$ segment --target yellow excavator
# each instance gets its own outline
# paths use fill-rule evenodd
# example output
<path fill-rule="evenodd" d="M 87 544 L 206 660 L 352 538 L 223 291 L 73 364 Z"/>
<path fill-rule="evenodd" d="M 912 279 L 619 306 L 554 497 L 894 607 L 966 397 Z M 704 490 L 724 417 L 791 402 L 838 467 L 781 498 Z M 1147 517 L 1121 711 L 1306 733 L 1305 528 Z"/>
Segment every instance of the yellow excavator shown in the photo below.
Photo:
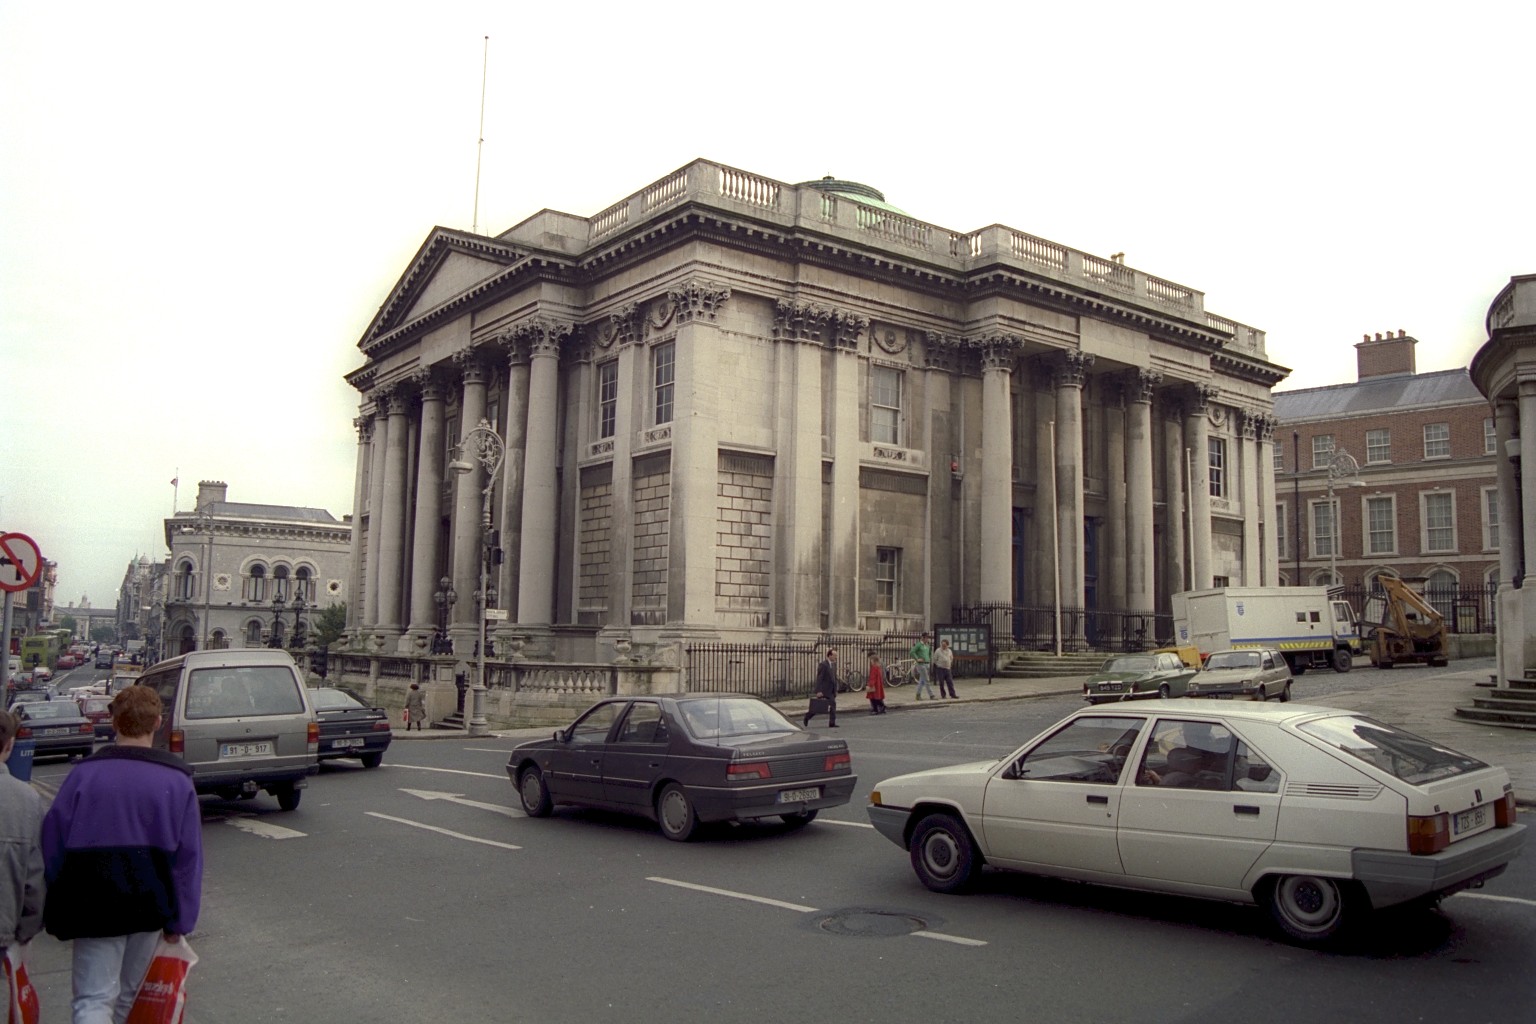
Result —
<path fill-rule="evenodd" d="M 1366 607 L 1367 646 L 1371 663 L 1382 670 L 1400 664 L 1420 663 L 1442 668 L 1448 664 L 1446 627 L 1444 617 L 1418 592 L 1398 577 L 1381 575 L 1377 580 L 1384 593 L 1369 600 Z"/>

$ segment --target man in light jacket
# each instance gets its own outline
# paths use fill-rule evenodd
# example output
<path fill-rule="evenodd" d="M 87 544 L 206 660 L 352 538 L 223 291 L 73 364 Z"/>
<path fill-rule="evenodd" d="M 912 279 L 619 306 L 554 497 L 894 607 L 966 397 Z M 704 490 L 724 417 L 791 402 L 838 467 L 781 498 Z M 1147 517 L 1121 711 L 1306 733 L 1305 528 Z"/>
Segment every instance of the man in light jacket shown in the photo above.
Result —
<path fill-rule="evenodd" d="M 9 946 L 25 944 L 42 928 L 44 897 L 44 863 L 40 840 L 43 812 L 41 797 L 33 787 L 12 777 L 6 765 L 13 749 L 20 722 L 14 714 L 0 709 L 0 957 Z"/>

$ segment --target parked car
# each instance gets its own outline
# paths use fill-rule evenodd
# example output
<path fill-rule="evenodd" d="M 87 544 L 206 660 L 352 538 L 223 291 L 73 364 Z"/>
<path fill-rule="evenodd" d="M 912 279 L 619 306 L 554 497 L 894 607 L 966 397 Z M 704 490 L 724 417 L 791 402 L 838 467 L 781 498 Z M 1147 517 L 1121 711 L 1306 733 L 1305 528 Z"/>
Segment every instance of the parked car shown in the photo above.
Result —
<path fill-rule="evenodd" d="M 930 890 L 949 893 L 968 888 L 984 865 L 1107 885 L 1262 905 L 1283 933 L 1303 945 L 1332 940 L 1366 911 L 1414 901 L 1430 902 L 1497 876 L 1524 846 L 1524 826 L 1518 824 L 1508 772 L 1353 712 L 1313 706 L 1160 701 L 1081 709 L 1001 759 L 908 774 L 879 782 L 870 795 L 869 818 L 880 833 L 907 851 L 915 874 Z"/>
<path fill-rule="evenodd" d="M 93 694 L 84 694 L 75 699 L 82 714 L 93 723 L 96 737 L 100 739 L 112 739 L 115 735 L 110 709 L 111 697 Z"/>
<path fill-rule="evenodd" d="M 95 731 L 93 724 L 81 712 L 77 705 L 68 700 L 19 702 L 13 708 L 21 721 L 16 738 L 34 740 L 36 756 L 59 755 L 70 757 L 90 755 L 94 749 Z"/>
<path fill-rule="evenodd" d="M 1188 696 L 1228 699 L 1268 700 L 1272 698 L 1285 702 L 1291 699 L 1292 672 L 1280 651 L 1268 648 L 1220 650 L 1209 655 L 1202 670 L 1191 679 L 1188 688 Z"/>
<path fill-rule="evenodd" d="M 226 799 L 251 798 L 263 789 L 275 796 L 282 810 L 296 810 L 309 777 L 318 772 L 319 727 L 296 663 L 285 651 L 268 649 L 212 649 L 189 653 L 161 662 L 136 679 L 136 685 L 152 686 L 160 696 L 164 709 L 161 724 L 154 736 L 153 745 L 181 758 L 192 771 L 193 784 L 198 794 L 215 794 Z"/>
<path fill-rule="evenodd" d="M 392 732 L 386 711 L 381 707 L 371 707 L 354 692 L 343 688 L 320 687 L 310 688 L 309 695 L 319 723 L 319 759 L 359 758 L 365 768 L 377 768 L 382 762 L 383 756 L 392 741 Z"/>
<path fill-rule="evenodd" d="M 551 738 L 521 744 L 512 751 L 506 770 L 528 815 L 546 817 L 557 804 L 576 804 L 642 815 L 657 821 L 664 836 L 677 842 L 690 839 L 700 823 L 777 817 L 794 828 L 809 824 L 821 809 L 848 803 L 856 782 L 846 742 L 805 732 L 760 698 L 735 694 L 680 694 L 612 697 L 601 701 Z"/>
<path fill-rule="evenodd" d="M 1091 704 L 1134 699 L 1179 697 L 1184 695 L 1189 681 L 1195 674 L 1195 669 L 1186 665 L 1175 652 L 1149 652 L 1145 653 L 1116 655 L 1107 659 L 1098 672 L 1088 677 L 1084 684 L 1084 698 Z"/>

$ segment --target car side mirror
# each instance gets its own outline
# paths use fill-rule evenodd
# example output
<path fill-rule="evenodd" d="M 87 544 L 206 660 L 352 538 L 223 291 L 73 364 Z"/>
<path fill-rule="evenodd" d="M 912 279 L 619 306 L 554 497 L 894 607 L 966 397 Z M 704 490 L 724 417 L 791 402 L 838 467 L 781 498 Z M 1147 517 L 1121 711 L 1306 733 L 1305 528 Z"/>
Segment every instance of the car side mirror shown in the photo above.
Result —
<path fill-rule="evenodd" d="M 567 742 L 568 738 L 567 734 L 565 730 L 556 730 L 552 736 L 553 741 L 561 743 Z"/>

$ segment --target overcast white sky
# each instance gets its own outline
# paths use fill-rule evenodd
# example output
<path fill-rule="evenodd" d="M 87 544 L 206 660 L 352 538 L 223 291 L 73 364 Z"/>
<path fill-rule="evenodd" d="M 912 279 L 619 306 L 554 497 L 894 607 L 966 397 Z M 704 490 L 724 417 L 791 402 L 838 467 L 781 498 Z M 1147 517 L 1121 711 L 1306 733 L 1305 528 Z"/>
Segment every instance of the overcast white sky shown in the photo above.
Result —
<path fill-rule="evenodd" d="M 830 174 L 871 184 L 916 218 L 962 231 L 1000 222 L 1204 291 L 1208 310 L 1267 331 L 1269 358 L 1295 371 L 1281 389 L 1351 382 L 1361 335 L 1403 329 L 1417 338 L 1420 371 L 1464 366 L 1483 340 L 1487 304 L 1512 275 L 1536 271 L 1530 54 L 1536 3 L 1403 3 L 981 2 L 967 5 L 819 2 L 522 5 L 509 3 L 0 3 L 0 378 L 9 386 L 0 406 L 0 529 L 29 533 L 59 566 L 58 601 L 111 605 L 128 561 L 142 552 L 160 558 L 178 472 L 181 510 L 192 508 L 199 478 L 227 481 L 230 500 L 351 510 L 357 398 L 341 376 L 361 364 L 356 340 L 433 225 L 472 226 L 484 35 L 490 37 L 479 230 L 493 235 L 545 207 L 588 217 L 699 156 L 791 183 Z"/>

